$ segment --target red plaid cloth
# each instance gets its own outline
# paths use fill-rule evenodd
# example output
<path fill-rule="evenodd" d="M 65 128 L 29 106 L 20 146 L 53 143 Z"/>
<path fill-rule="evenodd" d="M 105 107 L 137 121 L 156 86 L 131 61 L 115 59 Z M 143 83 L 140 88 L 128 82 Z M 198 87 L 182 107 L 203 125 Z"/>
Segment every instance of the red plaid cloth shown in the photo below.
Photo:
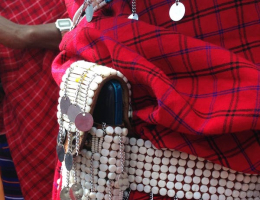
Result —
<path fill-rule="evenodd" d="M 173 22 L 169 17 L 169 10 L 174 1 L 156 0 L 145 0 L 137 1 L 137 12 L 139 16 L 139 21 L 130 20 L 126 18 L 131 14 L 131 0 L 114 0 L 108 6 L 95 14 L 92 22 L 88 24 L 84 18 L 77 28 L 66 35 L 61 45 L 61 52 L 54 62 L 53 69 L 53 75 L 57 83 L 60 84 L 62 76 L 72 61 L 83 59 L 112 67 L 122 72 L 132 84 L 133 125 L 137 133 L 143 138 L 151 140 L 156 147 L 175 149 L 207 159 L 233 169 L 247 173 L 260 173 L 260 136 L 259 132 L 260 124 L 260 55 L 260 5 L 259 1 L 251 0 L 230 1 L 224 0 L 183 0 L 186 10 L 185 18 L 178 22 Z M 67 0 L 68 13 L 72 16 L 82 2 L 81 0 Z M 132 199 L 148 199 L 148 195 L 141 196 L 137 191 Z"/>
<path fill-rule="evenodd" d="M 55 166 L 55 147 L 56 143 L 55 138 L 57 134 L 56 111 L 58 88 L 51 75 L 51 63 L 57 53 L 50 51 L 37 49 L 25 50 L 13 50 L 0 46 L 0 76 L 6 93 L 5 98 L 0 111 L 3 115 L 4 123 L 0 123 L 0 132 L 5 132 L 20 181 L 23 194 L 26 200 L 51 199 L 51 194 L 52 184 Z M 56 1 L 35 0 L 17 1 L 19 0 L 9 1 L 1 1 L 0 6 L 0 15 L 14 22 L 22 24 L 40 24 L 54 22 L 58 18 L 62 17 L 66 11 L 64 3 L 60 0 Z"/>

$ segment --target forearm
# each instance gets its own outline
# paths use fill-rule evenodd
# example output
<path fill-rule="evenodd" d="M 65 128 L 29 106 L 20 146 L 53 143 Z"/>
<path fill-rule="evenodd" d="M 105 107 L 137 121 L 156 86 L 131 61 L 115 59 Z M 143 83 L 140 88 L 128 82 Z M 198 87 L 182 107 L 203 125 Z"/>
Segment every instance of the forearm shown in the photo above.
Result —
<path fill-rule="evenodd" d="M 61 40 L 61 35 L 60 31 L 56 28 L 55 23 L 52 23 L 50 24 L 36 25 L 32 26 L 28 26 L 26 37 L 27 45 L 26 47 L 29 48 L 44 48 L 49 49 L 58 50 L 59 44 Z"/>
<path fill-rule="evenodd" d="M 7 47 L 12 48 L 42 48 L 58 50 L 58 47 L 61 40 L 61 35 L 60 31 L 56 28 L 55 23 L 46 24 L 40 25 L 20 25 L 12 22 L 0 16 L 0 43 Z"/>

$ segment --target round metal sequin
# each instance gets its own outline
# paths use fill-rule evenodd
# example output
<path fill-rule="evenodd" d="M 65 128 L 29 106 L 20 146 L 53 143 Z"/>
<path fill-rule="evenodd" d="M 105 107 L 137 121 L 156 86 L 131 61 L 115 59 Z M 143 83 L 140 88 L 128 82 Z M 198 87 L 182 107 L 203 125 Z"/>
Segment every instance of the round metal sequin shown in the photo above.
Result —
<path fill-rule="evenodd" d="M 70 188 L 69 187 L 65 187 L 61 190 L 60 195 L 60 199 L 63 200 L 71 200 L 69 193 Z"/>
<path fill-rule="evenodd" d="M 57 145 L 56 148 L 57 153 L 59 161 L 62 162 L 63 162 L 65 154 L 65 150 L 63 145 Z"/>
<path fill-rule="evenodd" d="M 135 14 L 131 14 L 128 18 L 128 19 L 139 20 L 138 14 L 134 13 Z"/>
<path fill-rule="evenodd" d="M 69 191 L 70 198 L 74 200 L 81 200 L 81 199 L 83 195 L 83 189 L 81 185 L 82 184 L 76 183 L 72 185 Z"/>
<path fill-rule="evenodd" d="M 70 105 L 68 109 L 68 110 L 67 114 L 70 121 L 71 122 L 73 122 L 74 124 L 76 116 L 80 113 L 81 113 L 81 110 L 79 106 L 77 105 Z"/>
<path fill-rule="evenodd" d="M 94 121 L 92 115 L 88 113 L 84 112 L 82 113 L 80 113 L 76 116 L 75 121 L 75 126 L 76 126 L 78 130 L 85 132 L 90 130 L 92 128 Z"/>
<path fill-rule="evenodd" d="M 178 21 L 182 19 L 184 17 L 185 13 L 185 6 L 180 2 L 176 3 L 174 3 L 171 7 L 169 12 L 170 18 L 174 21 Z"/>
<path fill-rule="evenodd" d="M 67 114 L 69 106 L 71 105 L 71 103 L 68 97 L 64 96 L 61 98 L 60 105 L 61 113 L 63 114 Z"/>

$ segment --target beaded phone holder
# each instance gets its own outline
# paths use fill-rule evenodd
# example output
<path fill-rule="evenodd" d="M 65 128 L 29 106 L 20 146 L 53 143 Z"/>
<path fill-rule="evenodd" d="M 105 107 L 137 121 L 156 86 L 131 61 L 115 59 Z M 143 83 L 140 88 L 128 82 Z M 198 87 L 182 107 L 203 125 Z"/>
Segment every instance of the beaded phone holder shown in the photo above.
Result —
<path fill-rule="evenodd" d="M 129 124 L 128 117 L 131 117 L 131 111 L 128 112 L 130 100 L 129 96 L 131 87 L 126 77 L 120 72 L 110 68 L 83 61 L 79 61 L 72 64 L 65 74 L 62 79 L 58 110 L 58 121 L 60 125 L 60 129 L 57 149 L 63 147 L 66 154 L 71 155 L 72 159 L 67 167 L 66 160 L 62 164 L 60 187 L 62 188 L 60 196 L 61 200 L 80 199 L 84 200 L 89 199 L 100 199 L 112 200 L 117 199 L 121 200 L 125 196 L 129 195 L 123 192 L 128 189 L 143 192 L 150 194 L 150 200 L 155 195 L 168 196 L 177 199 L 184 199 L 223 200 L 236 200 L 240 199 L 259 200 L 260 192 L 260 176 L 241 173 L 224 167 L 201 158 L 171 149 L 157 149 L 150 141 L 146 141 L 129 136 L 128 131 Z M 99 93 L 106 82 L 113 79 L 117 79 L 120 83 L 123 89 L 124 121 L 122 125 L 116 126 L 101 124 L 95 124 L 91 116 L 93 113 Z M 65 112 L 67 108 L 72 107 L 73 112 Z M 72 106 L 80 108 L 74 110 Z M 62 157 L 60 153 L 59 158 Z"/>

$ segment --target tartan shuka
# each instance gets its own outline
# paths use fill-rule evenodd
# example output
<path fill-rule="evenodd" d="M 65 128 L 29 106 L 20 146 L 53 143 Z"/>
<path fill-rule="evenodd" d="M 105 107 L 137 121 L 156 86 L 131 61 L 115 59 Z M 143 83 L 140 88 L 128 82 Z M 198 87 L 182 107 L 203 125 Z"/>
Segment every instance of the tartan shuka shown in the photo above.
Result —
<path fill-rule="evenodd" d="M 95 13 L 91 23 L 87 23 L 85 17 L 74 30 L 66 34 L 60 46 L 61 52 L 53 64 L 52 73 L 58 85 L 60 84 L 62 75 L 72 62 L 82 59 L 111 67 L 122 72 L 128 78 L 132 87 L 133 126 L 138 135 L 145 139 L 149 139 L 156 147 L 174 149 L 192 154 L 244 173 L 260 173 L 260 136 L 259 132 L 260 126 L 260 55 L 260 2 L 255 0 L 232 1 L 224 0 L 190 0 L 182 1 L 186 8 L 185 17 L 179 22 L 172 22 L 169 16 L 169 10 L 174 1 L 158 0 L 147 0 L 137 1 L 137 12 L 139 16 L 139 21 L 131 20 L 127 18 L 131 13 L 131 0 L 114 0 L 103 9 Z M 83 2 L 79 0 L 66 0 L 68 12 L 71 17 Z M 131 199 L 148 199 L 148 195 L 135 192 Z"/>
<path fill-rule="evenodd" d="M 6 94 L 0 110 L 1 118 L 5 122 L 0 124 L 0 132 L 6 134 L 10 149 L 20 182 L 23 195 L 26 200 L 47 199 L 51 199 L 51 194 L 54 170 L 55 170 L 55 139 L 58 129 L 56 117 L 56 109 L 58 93 L 58 88 L 51 75 L 51 64 L 57 52 L 38 49 L 13 50 L 0 46 L 0 74 L 2 83 Z M 8 0 L 0 2 L 0 15 L 14 22 L 21 24 L 39 24 L 55 22 L 57 18 L 61 18 L 66 12 L 65 4 L 60 0 L 55 1 L 35 0 L 28 0 L 24 1 L 20 0 Z"/>

